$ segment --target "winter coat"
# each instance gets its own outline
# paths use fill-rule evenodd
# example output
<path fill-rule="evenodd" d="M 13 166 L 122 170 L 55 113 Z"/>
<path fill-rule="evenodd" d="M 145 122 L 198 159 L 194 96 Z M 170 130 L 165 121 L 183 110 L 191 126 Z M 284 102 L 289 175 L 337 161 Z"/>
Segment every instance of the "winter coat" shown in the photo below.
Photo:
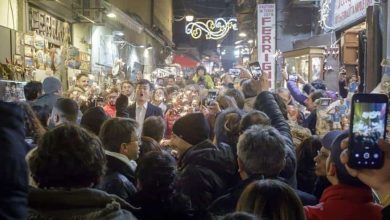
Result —
<path fill-rule="evenodd" d="M 225 193 L 228 189 L 236 184 L 239 179 L 237 171 L 237 167 L 231 150 L 226 147 L 218 147 L 212 144 L 210 141 L 206 140 L 189 148 L 181 157 L 178 164 L 179 176 L 177 186 L 178 191 L 189 197 L 191 201 L 193 208 L 200 213 L 203 214 L 206 209 L 210 204 L 214 200 L 219 196 Z"/>
<path fill-rule="evenodd" d="M 382 216 L 383 216 L 382 220 L 386 220 L 390 219 L 390 205 L 386 206 L 382 211 Z"/>
<path fill-rule="evenodd" d="M 254 110 L 254 104 L 256 100 L 256 97 L 250 97 L 252 98 L 247 98 L 245 99 L 244 110 L 245 112 L 249 112 L 253 110 Z"/>
<path fill-rule="evenodd" d="M 135 167 L 132 169 L 131 165 L 121 160 L 116 157 L 106 154 L 107 162 L 107 169 L 106 173 L 103 177 L 100 184 L 99 184 L 98 188 L 111 194 L 114 194 L 127 201 L 130 201 L 131 197 L 136 193 L 135 180 L 135 172 L 134 174 Z"/>
<path fill-rule="evenodd" d="M 187 220 L 194 219 L 193 212 L 189 199 L 183 195 L 179 194 L 173 192 L 168 195 L 164 195 L 162 199 L 158 198 L 157 193 L 153 192 L 147 192 L 141 191 L 137 192 L 130 203 L 137 207 L 141 208 L 133 214 L 140 220 L 156 220 L 166 219 L 168 220 L 173 219 Z"/>
<path fill-rule="evenodd" d="M 239 199 L 241 194 L 249 184 L 255 181 L 263 179 L 263 176 L 259 175 L 253 175 L 246 179 L 243 180 L 234 187 L 229 189 L 228 193 L 218 198 L 208 207 L 208 211 L 212 217 L 222 216 L 235 211 L 236 205 Z M 295 190 L 302 203 L 305 205 L 311 205 L 316 204 L 318 200 L 312 195 L 299 190 Z M 285 182 L 284 178 L 277 178 L 281 181 Z"/>
<path fill-rule="evenodd" d="M 280 175 L 282 177 L 287 180 L 287 182 L 291 187 L 296 188 L 297 186 L 296 172 L 297 168 L 297 164 L 295 152 L 295 148 L 293 142 L 291 133 L 290 128 L 287 121 L 284 117 L 272 93 L 267 91 L 260 93 L 257 97 L 255 104 L 255 109 L 266 113 L 271 120 L 271 124 L 274 128 L 278 130 L 280 134 L 284 137 L 285 144 L 286 158 L 286 164 Z"/>
<path fill-rule="evenodd" d="M 136 210 L 131 205 L 118 197 L 114 195 L 111 195 L 99 190 L 90 188 L 84 188 L 68 190 L 53 190 L 39 189 L 31 188 L 29 194 L 29 208 L 28 219 L 33 220 L 65 219 L 69 220 L 73 219 L 76 220 L 105 220 L 109 219 L 120 220 L 129 220 L 136 219 L 129 210 Z"/>
<path fill-rule="evenodd" d="M 0 180 L 0 219 L 26 219 L 27 215 L 27 193 L 28 189 L 27 170 L 25 159 L 24 160 L 28 147 L 24 140 L 25 138 L 24 130 L 23 113 L 22 109 L 17 105 L 0 101 Z"/>
<path fill-rule="evenodd" d="M 35 105 L 45 107 L 43 106 L 47 106 L 49 110 L 50 114 L 52 110 L 58 99 L 62 97 L 61 96 L 51 93 L 53 94 L 45 94 L 39 97 L 34 104 Z"/>
<path fill-rule="evenodd" d="M 307 220 L 326 220 L 330 219 L 335 220 L 344 220 L 348 219 L 359 220 L 379 220 L 382 218 L 381 213 L 382 208 L 380 205 L 372 203 L 373 199 L 371 189 L 367 187 L 356 187 L 348 185 L 339 184 L 330 186 L 325 190 L 322 196 L 318 205 L 312 206 L 305 206 L 304 208 Z"/>

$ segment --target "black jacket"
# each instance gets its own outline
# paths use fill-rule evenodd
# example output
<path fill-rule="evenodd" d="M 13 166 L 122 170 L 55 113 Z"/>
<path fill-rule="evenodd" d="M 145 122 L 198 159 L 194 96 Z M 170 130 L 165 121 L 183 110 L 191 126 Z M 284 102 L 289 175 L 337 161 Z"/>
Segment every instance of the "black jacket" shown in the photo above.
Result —
<path fill-rule="evenodd" d="M 383 220 L 389 220 L 390 218 L 390 205 L 389 205 L 385 207 L 384 208 L 382 211 Z"/>
<path fill-rule="evenodd" d="M 295 148 L 293 142 L 291 133 L 290 128 L 279 107 L 272 93 L 266 91 L 259 94 L 256 99 L 255 105 L 255 109 L 266 113 L 271 120 L 271 125 L 278 130 L 283 137 L 285 142 L 286 160 L 286 164 L 285 168 L 281 172 L 280 176 L 287 180 L 287 182 L 291 187 L 296 188 L 297 184 L 296 175 L 297 164 L 295 152 Z"/>
<path fill-rule="evenodd" d="M 131 167 L 123 161 L 115 157 L 106 154 L 107 162 L 107 171 L 98 187 L 98 188 L 111 194 L 114 194 L 118 196 L 127 201 L 130 201 L 131 197 L 136 193 L 135 180 L 135 174 Z"/>
<path fill-rule="evenodd" d="M 188 198 L 180 194 L 173 192 L 168 195 L 164 195 L 163 198 L 158 198 L 159 196 L 154 192 L 147 192 L 141 191 L 137 192 L 130 203 L 135 206 L 141 208 L 133 214 L 140 220 L 159 220 L 163 219 L 172 220 L 176 219 L 185 220 L 189 220 L 194 219 L 193 211 L 191 207 L 191 204 Z"/>
<path fill-rule="evenodd" d="M 26 219 L 27 215 L 27 193 L 28 189 L 27 170 L 25 159 L 26 152 L 28 147 L 25 141 L 24 125 L 21 108 L 15 104 L 7 103 L 0 101 L 0 219 Z"/>
<path fill-rule="evenodd" d="M 158 107 L 148 102 L 148 103 L 145 115 L 145 119 L 151 116 L 158 116 L 163 117 L 162 110 Z M 117 117 L 126 117 L 136 119 L 136 103 L 134 103 L 128 107 L 122 112 L 117 112 Z"/>
<path fill-rule="evenodd" d="M 210 141 L 206 140 L 188 149 L 181 157 L 178 164 L 179 172 L 178 187 L 178 191 L 189 197 L 191 201 L 193 208 L 201 213 L 207 208 L 214 199 L 223 194 L 231 187 L 235 185 L 239 179 L 237 171 L 237 167 L 231 150 L 225 147 L 218 147 L 213 145 Z"/>
<path fill-rule="evenodd" d="M 263 179 L 262 175 L 254 175 L 245 180 L 243 180 L 234 187 L 230 189 L 228 193 L 216 199 L 208 208 L 208 212 L 213 216 L 222 216 L 228 213 L 235 212 L 236 205 L 239 199 L 241 194 L 248 185 L 254 181 Z M 316 198 L 312 195 L 295 189 L 295 191 L 303 204 L 304 205 L 316 205 L 318 202 Z M 284 178 L 277 178 L 281 181 L 285 182 Z"/>

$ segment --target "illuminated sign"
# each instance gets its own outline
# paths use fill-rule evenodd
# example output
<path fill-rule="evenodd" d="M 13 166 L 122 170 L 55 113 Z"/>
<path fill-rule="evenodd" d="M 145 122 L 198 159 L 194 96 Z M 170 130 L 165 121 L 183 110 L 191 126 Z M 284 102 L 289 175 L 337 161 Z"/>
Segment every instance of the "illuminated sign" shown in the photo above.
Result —
<path fill-rule="evenodd" d="M 258 4 L 258 36 L 258 60 L 260 64 L 263 71 L 269 74 L 269 77 L 271 88 L 275 88 L 275 58 L 274 58 L 276 43 L 275 45 L 276 31 L 276 18 L 275 20 L 276 13 L 276 9 L 275 4 Z"/>
<path fill-rule="evenodd" d="M 190 35 L 195 39 L 199 39 L 202 35 L 204 32 L 206 39 L 218 40 L 226 36 L 229 32 L 231 30 L 237 31 L 238 30 L 237 25 L 237 20 L 236 18 L 232 18 L 228 20 L 226 20 L 223 18 L 218 18 L 214 20 L 207 20 L 206 22 L 198 21 L 188 23 L 185 28 L 185 33 Z"/>

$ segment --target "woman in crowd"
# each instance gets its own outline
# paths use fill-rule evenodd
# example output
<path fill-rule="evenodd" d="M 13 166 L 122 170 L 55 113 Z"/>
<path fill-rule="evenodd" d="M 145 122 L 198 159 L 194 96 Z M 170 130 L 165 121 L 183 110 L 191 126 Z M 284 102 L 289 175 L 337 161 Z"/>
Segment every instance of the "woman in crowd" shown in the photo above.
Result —
<path fill-rule="evenodd" d="M 166 113 L 167 107 L 166 102 L 167 98 L 167 94 L 164 88 L 159 88 L 155 90 L 154 91 L 152 95 L 151 103 L 156 106 L 160 107 L 164 115 L 165 111 Z"/>
<path fill-rule="evenodd" d="M 29 104 L 22 102 L 18 103 L 18 104 L 21 108 L 23 110 L 24 122 L 25 133 L 26 137 L 26 141 L 30 146 L 31 147 L 35 147 L 37 144 L 39 139 L 44 135 L 46 131 L 44 127 L 42 125 L 40 121 L 37 117 L 35 113 L 32 109 Z"/>
<path fill-rule="evenodd" d="M 305 217 L 302 203 L 294 191 L 286 184 L 277 180 L 264 180 L 256 181 L 247 186 L 241 195 L 239 200 L 237 204 L 236 211 L 240 211 L 252 213 L 259 217 L 266 219 L 275 220 L 305 220 Z"/>
<path fill-rule="evenodd" d="M 214 85 L 213 80 L 209 74 L 207 74 L 205 67 L 201 66 L 198 66 L 192 79 L 195 83 L 199 84 L 204 82 L 205 88 L 210 89 L 214 89 Z"/>
<path fill-rule="evenodd" d="M 315 163 L 313 158 L 317 156 L 317 152 L 321 149 L 322 144 L 320 138 L 317 136 L 312 136 L 307 138 L 298 146 L 296 150 L 297 160 L 297 177 L 298 189 L 305 192 L 310 193 L 314 192 L 314 187 L 317 176 L 315 174 Z"/>
<path fill-rule="evenodd" d="M 104 173 L 106 163 L 106 159 L 102 145 L 99 139 L 85 130 L 75 125 L 67 124 L 58 126 L 44 135 L 38 147 L 32 154 L 29 163 L 31 174 L 38 188 L 31 188 L 29 194 L 29 219 L 120 219 L 134 219 L 133 214 L 124 209 L 132 210 L 132 206 L 118 197 L 93 188 L 99 183 L 100 178 Z"/>
<path fill-rule="evenodd" d="M 160 152 L 156 151 L 145 154 L 139 163 L 136 171 L 137 187 L 139 191 L 136 194 L 133 199 L 133 204 L 142 209 L 138 211 L 135 214 L 140 220 L 181 219 L 181 220 L 192 219 L 191 207 L 189 201 L 183 195 L 179 194 L 175 191 L 175 185 L 177 173 L 177 167 L 175 159 L 168 152 Z"/>

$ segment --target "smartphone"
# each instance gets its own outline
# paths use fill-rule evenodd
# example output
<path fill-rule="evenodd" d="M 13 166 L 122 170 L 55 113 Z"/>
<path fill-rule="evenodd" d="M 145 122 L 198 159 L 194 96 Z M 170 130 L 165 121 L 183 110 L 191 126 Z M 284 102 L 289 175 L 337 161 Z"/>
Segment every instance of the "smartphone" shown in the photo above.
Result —
<path fill-rule="evenodd" d="M 317 99 L 319 100 L 318 103 L 320 106 L 325 107 L 329 106 L 331 102 L 331 99 L 329 98 L 319 98 L 321 99 Z"/>
<path fill-rule="evenodd" d="M 249 64 L 249 68 L 252 75 L 253 79 L 257 80 L 261 77 L 262 73 L 262 72 L 259 62 L 254 62 Z"/>
<path fill-rule="evenodd" d="M 208 93 L 208 95 L 207 95 L 205 103 L 206 105 L 207 106 L 211 105 L 212 102 L 216 100 L 217 96 L 217 91 L 215 90 L 209 90 Z"/>
<path fill-rule="evenodd" d="M 349 137 L 349 146 L 348 150 L 349 154 L 349 159 L 348 166 L 358 169 L 364 168 L 369 169 L 377 169 L 382 167 L 384 162 L 383 159 L 383 154 L 378 145 L 378 140 L 381 138 L 385 139 L 387 119 L 388 97 L 382 94 L 356 94 L 352 96 L 351 107 L 351 113 Z"/>
<path fill-rule="evenodd" d="M 229 74 L 233 76 L 239 76 L 241 72 L 241 70 L 237 68 L 233 68 L 229 69 Z"/>

